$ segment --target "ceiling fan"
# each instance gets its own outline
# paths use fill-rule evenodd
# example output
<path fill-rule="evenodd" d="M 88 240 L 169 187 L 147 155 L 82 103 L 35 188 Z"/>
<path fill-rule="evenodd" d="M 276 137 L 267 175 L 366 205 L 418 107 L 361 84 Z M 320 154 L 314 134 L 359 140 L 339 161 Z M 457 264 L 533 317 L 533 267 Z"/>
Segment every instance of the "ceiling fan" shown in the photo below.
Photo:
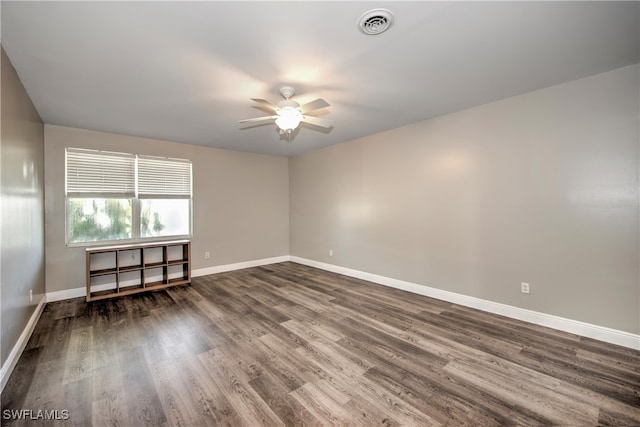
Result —
<path fill-rule="evenodd" d="M 333 120 L 307 115 L 307 113 L 330 106 L 325 100 L 320 98 L 302 105 L 290 99 L 295 93 L 295 89 L 288 86 L 284 86 L 278 89 L 284 100 L 275 104 L 263 99 L 251 99 L 260 104 L 260 107 L 273 111 L 274 115 L 260 117 L 242 120 L 238 123 L 254 123 L 273 120 L 279 129 L 279 133 L 290 135 L 298 126 L 302 122 L 326 128 L 330 128 L 333 124 Z"/>

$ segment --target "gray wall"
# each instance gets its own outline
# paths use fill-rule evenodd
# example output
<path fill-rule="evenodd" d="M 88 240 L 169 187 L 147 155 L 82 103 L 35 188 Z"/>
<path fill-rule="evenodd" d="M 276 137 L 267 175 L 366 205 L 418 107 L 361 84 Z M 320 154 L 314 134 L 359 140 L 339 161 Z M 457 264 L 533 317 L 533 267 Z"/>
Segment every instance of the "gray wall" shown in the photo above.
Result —
<path fill-rule="evenodd" d="M 46 124 L 45 129 L 45 186 L 46 250 L 47 258 L 46 271 L 47 293 L 85 286 L 85 248 L 65 246 L 65 226 L 64 147 L 78 147 L 191 159 L 193 163 L 193 232 L 192 247 L 193 269 L 197 269 L 285 255 L 289 254 L 288 158 L 284 158 L 209 148 L 199 146 L 57 126 Z M 204 259 L 204 251 L 211 252 L 211 260 Z"/>
<path fill-rule="evenodd" d="M 639 66 L 635 65 L 426 121 L 302 155 L 290 160 L 291 255 L 355 269 L 505 304 L 634 333 L 640 333 L 639 228 Z M 531 295 L 520 293 L 520 282 L 530 282 Z"/>
<path fill-rule="evenodd" d="M 44 150 L 44 126 L 5 52 L 1 48 L 1 121 L 0 144 L 1 182 L 1 215 L 0 219 L 1 247 L 0 273 L 1 361 L 3 366 L 45 291 L 44 212 L 43 160 Z M 33 302 L 28 301 L 30 289 L 34 295 Z"/>

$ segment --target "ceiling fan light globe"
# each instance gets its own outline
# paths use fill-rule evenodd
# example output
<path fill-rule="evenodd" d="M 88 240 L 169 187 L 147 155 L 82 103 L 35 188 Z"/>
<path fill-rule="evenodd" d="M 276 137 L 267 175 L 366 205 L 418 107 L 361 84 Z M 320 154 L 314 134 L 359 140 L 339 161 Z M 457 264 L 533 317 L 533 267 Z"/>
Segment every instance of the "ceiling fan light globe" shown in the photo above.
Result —
<path fill-rule="evenodd" d="M 295 129 L 303 119 L 302 115 L 299 110 L 291 107 L 284 107 L 277 112 L 278 117 L 275 121 L 276 125 L 281 129 L 289 133 Z"/>

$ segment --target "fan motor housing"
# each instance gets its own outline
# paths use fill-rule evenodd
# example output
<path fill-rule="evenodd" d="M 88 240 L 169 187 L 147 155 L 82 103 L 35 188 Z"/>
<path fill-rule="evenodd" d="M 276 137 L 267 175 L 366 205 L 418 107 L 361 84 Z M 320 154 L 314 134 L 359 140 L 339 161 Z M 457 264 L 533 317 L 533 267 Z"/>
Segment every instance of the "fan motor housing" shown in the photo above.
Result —
<path fill-rule="evenodd" d="M 294 108 L 298 108 L 300 105 L 298 102 L 288 99 L 280 101 L 276 103 L 276 105 L 281 108 L 290 107 Z"/>

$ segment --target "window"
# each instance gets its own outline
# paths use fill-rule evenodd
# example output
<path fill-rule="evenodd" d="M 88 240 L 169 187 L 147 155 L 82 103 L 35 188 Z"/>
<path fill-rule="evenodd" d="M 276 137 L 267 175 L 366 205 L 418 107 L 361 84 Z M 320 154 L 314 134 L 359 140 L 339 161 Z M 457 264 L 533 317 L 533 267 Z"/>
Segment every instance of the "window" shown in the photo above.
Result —
<path fill-rule="evenodd" d="M 165 236 L 190 235 L 191 187 L 191 163 L 187 161 L 181 161 L 140 156 L 138 160 L 138 196 L 140 200 L 140 238 Z"/>
<path fill-rule="evenodd" d="M 70 244 L 175 237 L 187 237 L 191 235 L 192 181 L 191 162 L 187 160 L 155 157 L 72 148 L 66 148 L 67 243 Z"/>

